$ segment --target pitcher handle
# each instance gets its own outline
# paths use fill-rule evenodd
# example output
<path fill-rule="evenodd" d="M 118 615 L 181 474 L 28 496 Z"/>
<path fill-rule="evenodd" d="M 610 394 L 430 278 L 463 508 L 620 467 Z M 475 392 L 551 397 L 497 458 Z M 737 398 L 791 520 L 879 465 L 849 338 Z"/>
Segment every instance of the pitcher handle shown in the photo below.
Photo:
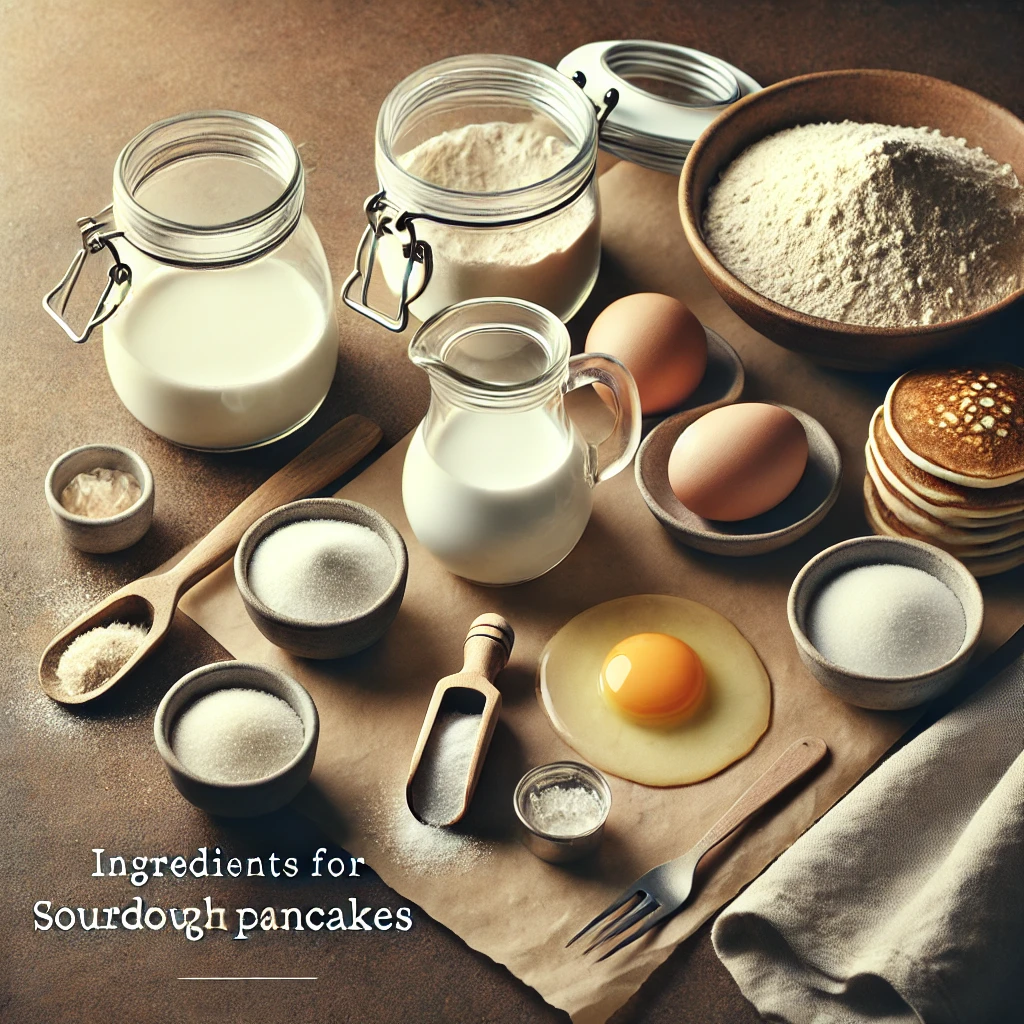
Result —
<path fill-rule="evenodd" d="M 638 448 L 641 432 L 641 412 L 639 395 L 635 381 L 626 367 L 618 360 L 608 355 L 587 353 L 570 357 L 568 377 L 564 390 L 567 392 L 589 384 L 601 384 L 609 388 L 614 398 L 615 410 L 615 424 L 610 434 L 596 448 L 596 462 L 595 483 L 611 478 L 630 464 Z"/>

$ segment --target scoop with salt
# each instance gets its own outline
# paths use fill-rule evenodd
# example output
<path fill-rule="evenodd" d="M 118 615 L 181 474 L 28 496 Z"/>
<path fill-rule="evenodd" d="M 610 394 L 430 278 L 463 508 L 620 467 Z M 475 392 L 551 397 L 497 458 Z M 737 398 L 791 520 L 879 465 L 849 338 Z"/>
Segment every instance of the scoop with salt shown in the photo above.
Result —
<path fill-rule="evenodd" d="M 514 630 L 501 615 L 486 613 L 473 620 L 464 647 L 464 664 L 460 672 L 441 679 L 435 687 L 413 755 L 406 790 L 407 803 L 412 814 L 423 823 L 436 826 L 449 826 L 459 821 L 469 807 L 500 712 L 501 694 L 492 683 L 508 662 L 514 642 Z"/>

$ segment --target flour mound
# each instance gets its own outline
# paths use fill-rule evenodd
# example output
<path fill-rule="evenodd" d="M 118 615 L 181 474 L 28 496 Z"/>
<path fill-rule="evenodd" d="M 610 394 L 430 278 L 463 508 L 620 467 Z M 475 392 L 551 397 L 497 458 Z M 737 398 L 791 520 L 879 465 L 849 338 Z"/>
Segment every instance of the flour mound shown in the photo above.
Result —
<path fill-rule="evenodd" d="M 502 192 L 533 186 L 552 177 L 569 163 L 578 150 L 571 143 L 550 134 L 540 122 L 532 121 L 518 123 L 498 122 L 472 123 L 427 139 L 398 159 L 402 166 L 414 176 L 446 189 L 479 194 Z M 470 266 L 530 268 L 556 254 L 569 253 L 583 239 L 584 261 L 588 259 L 592 245 L 582 236 L 598 231 L 592 202 L 577 202 L 555 215 L 502 230 L 478 231 L 433 222 L 419 231 L 434 247 L 435 258 Z M 521 295 L 514 287 L 473 293 L 487 295 Z M 544 275 L 559 274 L 562 268 L 544 266 Z M 570 282 L 579 275 L 569 273 Z"/>
<path fill-rule="evenodd" d="M 444 188 L 473 193 L 489 193 L 527 187 L 551 177 L 570 161 L 577 150 L 571 144 L 552 135 L 535 121 L 517 123 L 500 122 L 472 123 L 429 138 L 399 158 L 403 167 L 415 176 Z"/>
<path fill-rule="evenodd" d="M 846 121 L 799 126 L 771 135 L 749 147 L 728 165 L 709 194 L 703 227 L 705 240 L 722 264 L 745 284 L 784 306 L 828 320 L 878 327 L 902 327 L 952 321 L 993 305 L 1024 285 L 1024 191 L 1009 164 L 1000 165 L 982 150 L 933 130 Z"/>

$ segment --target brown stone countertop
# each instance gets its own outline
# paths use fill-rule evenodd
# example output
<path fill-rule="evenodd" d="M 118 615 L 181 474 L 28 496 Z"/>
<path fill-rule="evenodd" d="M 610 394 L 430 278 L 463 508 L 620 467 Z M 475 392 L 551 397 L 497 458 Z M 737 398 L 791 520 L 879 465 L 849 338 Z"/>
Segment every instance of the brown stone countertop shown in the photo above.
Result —
<path fill-rule="evenodd" d="M 244 824 L 210 819 L 172 790 L 152 743 L 151 716 L 164 690 L 186 671 L 226 654 L 183 616 L 135 684 L 78 714 L 52 704 L 35 689 L 35 662 L 49 635 L 91 602 L 156 565 L 204 533 L 269 474 L 344 412 L 359 411 L 379 421 L 391 445 L 422 417 L 428 389 L 395 339 L 342 310 L 340 363 L 329 399 L 310 425 L 280 445 L 238 456 L 207 456 L 176 449 L 140 427 L 117 401 L 106 375 L 99 338 L 76 348 L 43 313 L 39 300 L 62 274 L 78 243 L 75 220 L 109 203 L 113 163 L 122 145 L 147 123 L 184 110 L 219 106 L 256 112 L 285 129 L 300 146 L 308 172 L 307 209 L 320 234 L 337 287 L 347 273 L 362 224 L 361 201 L 374 189 L 373 128 L 380 101 L 400 78 L 435 59 L 473 50 L 520 54 L 551 63 L 584 41 L 621 38 L 665 39 L 718 54 L 766 84 L 814 69 L 873 66 L 913 70 L 952 80 L 1024 114 L 1019 57 L 1024 48 L 1024 4 L 1008 3 L 687 0 L 683 2 L 436 0 L 176 0 L 8 0 L 0 6 L 0 220 L 6 240 L 0 265 L 2 390 L 0 472 L 8 502 L 3 514 L 0 572 L 3 665 L 0 725 L 0 1019 L 16 1024 L 53 1024 L 91 1020 L 159 1022 L 565 1021 L 525 986 L 414 909 L 411 932 L 266 933 L 244 943 L 220 934 L 192 943 L 175 931 L 34 931 L 33 903 L 87 908 L 126 904 L 136 894 L 161 907 L 190 906 L 208 895 L 228 907 L 365 905 L 398 908 L 405 902 L 366 870 L 358 880 L 310 879 L 307 862 L 324 840 L 292 811 Z M 83 556 L 59 542 L 41 491 L 46 468 L 63 450 L 92 440 L 127 444 L 148 459 L 157 481 L 156 522 L 145 540 L 123 555 Z M 706 927 L 678 950 L 614 1019 L 618 1022 L 746 1022 L 758 1019 L 713 955 Z M 303 868 L 298 879 L 155 879 L 138 889 L 121 878 L 93 878 L 94 847 L 125 856 L 193 855 L 203 845 L 237 857 L 297 855 Z M 179 977 L 316 975 L 316 982 L 196 983 Z"/>

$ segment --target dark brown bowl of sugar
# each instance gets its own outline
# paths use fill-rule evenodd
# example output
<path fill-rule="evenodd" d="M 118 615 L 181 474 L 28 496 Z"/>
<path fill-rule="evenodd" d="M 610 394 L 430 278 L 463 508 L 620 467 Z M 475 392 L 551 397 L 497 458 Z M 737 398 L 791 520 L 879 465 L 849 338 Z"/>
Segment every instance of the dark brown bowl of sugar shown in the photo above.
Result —
<path fill-rule="evenodd" d="M 928 76 L 888 70 L 843 70 L 805 75 L 778 83 L 732 104 L 708 127 L 690 150 L 680 182 L 679 205 L 684 232 L 697 260 L 720 295 L 741 318 L 771 340 L 826 365 L 854 370 L 879 370 L 908 365 L 951 346 L 989 322 L 1024 295 L 1024 147 L 1024 123 L 1007 110 L 964 88 Z"/>

